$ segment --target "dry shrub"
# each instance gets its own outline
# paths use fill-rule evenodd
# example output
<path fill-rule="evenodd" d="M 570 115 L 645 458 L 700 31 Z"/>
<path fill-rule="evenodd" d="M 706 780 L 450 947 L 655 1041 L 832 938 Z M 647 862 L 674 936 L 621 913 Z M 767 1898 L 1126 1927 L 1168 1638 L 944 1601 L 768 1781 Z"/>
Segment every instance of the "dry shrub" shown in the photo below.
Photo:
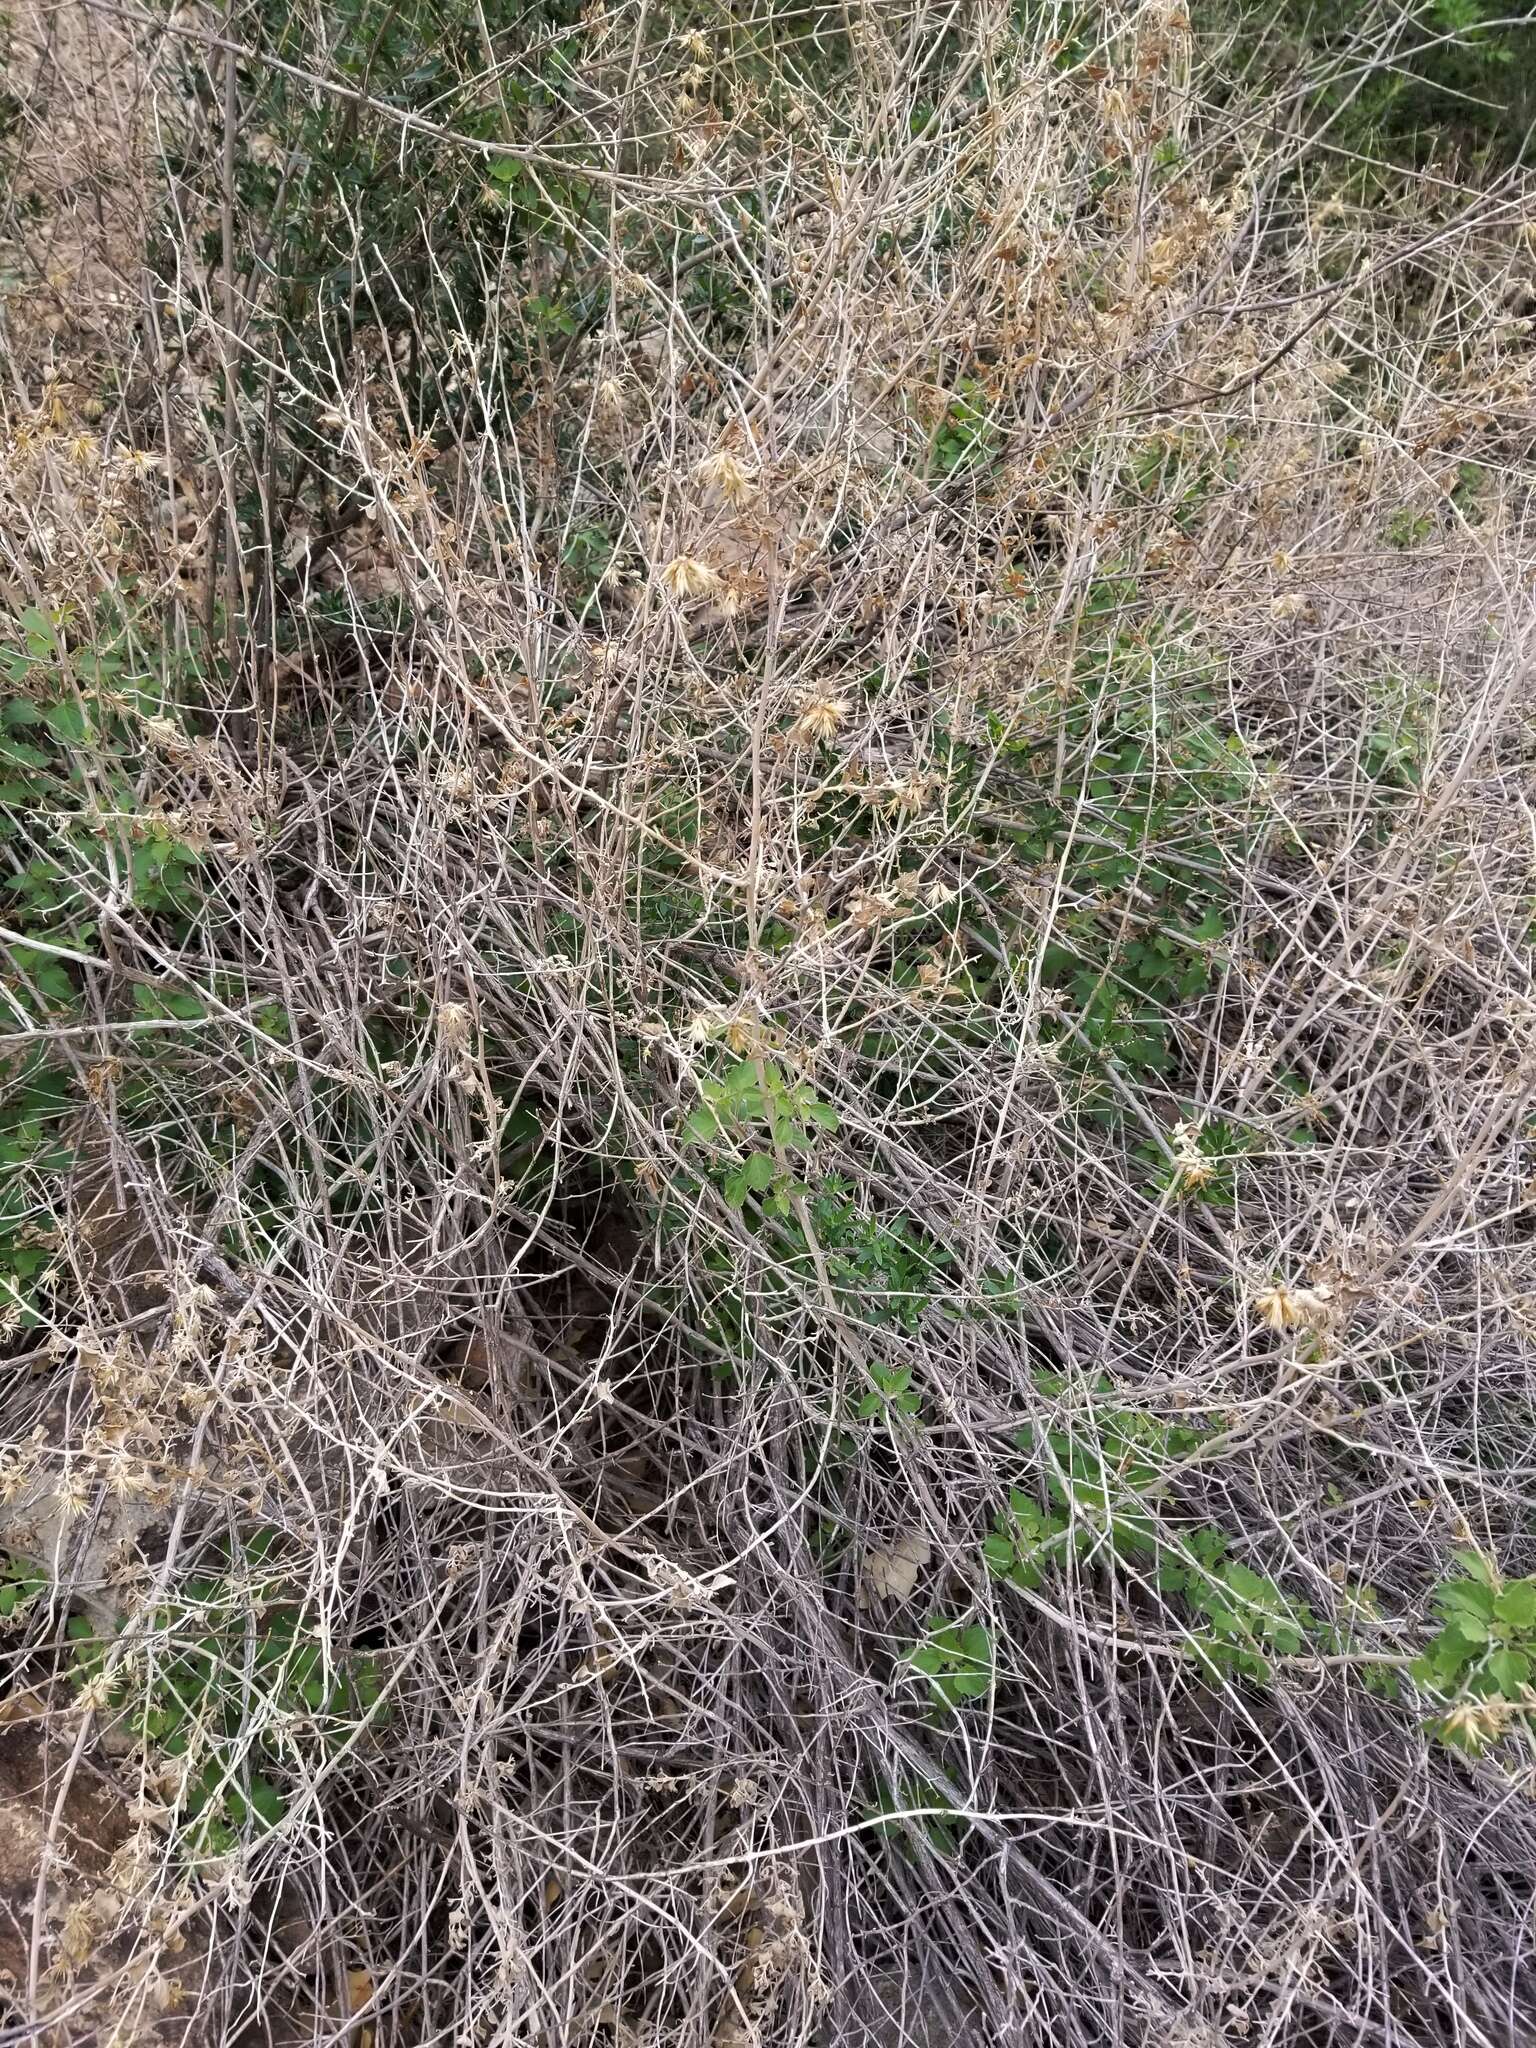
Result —
<path fill-rule="evenodd" d="M 13 1623 L 16 1683 L 55 1683 L 66 1771 L 85 1753 L 62 1631 L 69 1602 L 116 1600 L 126 1631 L 85 1693 L 118 1775 L 157 1816 L 143 1884 L 199 1911 L 200 2025 L 236 2041 L 1498 2043 L 1529 2018 L 1530 1741 L 1520 1698 L 1462 1702 L 1458 1755 L 1407 1670 L 1458 1541 L 1516 1575 L 1529 1563 L 1531 1048 L 1528 190 L 1352 167 L 1305 89 L 1260 92 L 1176 4 L 1060 18 L 1049 8 L 498 14 L 56 11 L 65 50 L 117 37 L 122 65 L 25 71 L 9 149 L 46 158 L 64 75 L 124 198 L 72 269 L 108 264 L 144 312 L 130 330 L 15 265 L 1 576 L 13 614 L 43 614 L 15 688 L 51 720 L 8 811 L 11 1078 L 43 1135 L 17 1167 L 7 1548 L 52 1559 Z M 225 1575 L 246 1588 L 246 1674 L 277 1614 L 327 1674 L 369 1665 L 385 1701 L 324 1734 L 264 1679 L 196 1738 L 248 1803 L 210 1840 L 156 1737 L 122 1728 Z M 7 248 L 47 246 L 79 191 L 18 181 Z M 270 1585 L 237 1565 L 253 1529 L 279 1531 Z M 72 1967 L 41 1908 L 32 1938 L 55 1977 Z M 1181 1586 L 1193 1544 L 1220 1533 L 1225 1560 Z"/>

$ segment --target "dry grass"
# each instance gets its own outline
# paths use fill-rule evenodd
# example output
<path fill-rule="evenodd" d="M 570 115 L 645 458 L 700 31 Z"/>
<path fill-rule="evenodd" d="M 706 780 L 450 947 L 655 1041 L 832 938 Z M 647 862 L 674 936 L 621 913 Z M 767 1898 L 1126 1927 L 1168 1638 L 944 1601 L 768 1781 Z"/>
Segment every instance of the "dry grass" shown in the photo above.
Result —
<path fill-rule="evenodd" d="M 131 672 L 196 679 L 181 722 L 122 704 L 121 782 L 87 743 L 93 837 L 52 920 L 9 911 L 8 1055 L 43 1047 L 70 1084 L 67 1156 L 21 1174 L 53 1249 L 36 1322 L 11 1331 L 7 1545 L 55 1560 L 6 1655 L 57 1731 L 57 1771 L 111 1770 L 141 1803 L 135 1872 L 91 1891 L 93 1926 L 134 1935 L 113 2015 L 40 1882 L 17 2007 L 72 2040 L 139 2039 L 602 2043 L 1507 2044 L 1528 2030 L 1533 1754 L 1523 1711 L 1471 1758 L 1432 1739 L 1425 1699 L 1364 1689 L 1420 1648 L 1453 1545 L 1531 1565 L 1532 884 L 1529 191 L 1437 174 L 1354 183 L 1304 95 L 1259 88 L 1161 2 L 1108 15 L 1077 52 L 987 6 L 766 13 L 728 29 L 600 8 L 567 41 L 499 24 L 406 115 L 295 32 L 277 69 L 271 21 L 72 4 L 12 25 L 54 55 L 18 68 L 0 531 L 4 602 L 65 611 L 71 688 L 115 590 L 132 589 Z M 257 1686 L 219 1753 L 234 1774 L 269 1753 L 286 1792 L 280 1823 L 196 1862 L 163 1754 L 112 1735 L 118 1693 L 51 1686 L 71 1599 L 127 1615 L 114 1670 L 149 1688 L 179 1600 L 222 1539 L 279 1528 L 301 1638 L 378 1667 L 390 1711 L 327 1747 Z M 1107 1408 L 1203 1433 L 1168 1459 L 1168 1504 L 1349 1639 L 1273 1654 L 1265 1683 L 1196 1668 L 1190 1608 L 1102 1546 L 1015 1588 L 981 1559 L 1011 1486 L 1037 1493 L 1053 1428 L 1092 1443 Z M 702 1084 L 746 1058 L 826 1107 L 777 1216 L 727 1198 L 732 1146 L 688 1135 Z M 282 265 L 309 171 L 286 123 L 322 113 L 395 170 L 326 200 L 331 267 L 350 218 L 352 311 L 327 320 Z M 995 1682 L 951 1713 L 905 1659 L 934 1616 L 986 1626 Z M 190 904 L 140 903 L 134 852 L 173 839 L 199 856 Z M 6 861 L 48 858 L 50 814 L 12 801 Z M 507 141 L 524 166 L 514 204 L 464 213 Z M 183 1924 L 208 1970 L 155 2017 Z M 61 118 L 91 167 L 59 178 Z"/>

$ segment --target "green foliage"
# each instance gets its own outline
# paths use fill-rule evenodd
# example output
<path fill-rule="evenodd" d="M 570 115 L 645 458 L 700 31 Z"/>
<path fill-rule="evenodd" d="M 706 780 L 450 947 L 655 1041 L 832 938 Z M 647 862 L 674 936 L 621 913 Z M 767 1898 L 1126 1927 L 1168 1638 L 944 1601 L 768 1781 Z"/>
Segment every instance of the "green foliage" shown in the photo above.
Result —
<path fill-rule="evenodd" d="M 989 414 L 987 391 L 978 379 L 965 375 L 958 380 L 953 395 L 933 434 L 931 464 L 936 473 L 946 478 L 963 471 L 984 467 L 1002 448 L 1002 435 Z"/>
<path fill-rule="evenodd" d="M 1528 1727 L 1536 1702 L 1531 1682 L 1536 1669 L 1536 1577 L 1503 1579 L 1480 1553 L 1467 1549 L 1454 1553 L 1461 1575 L 1442 1584 L 1433 1595 L 1443 1625 L 1413 1665 L 1413 1679 L 1446 1708 L 1434 1722 L 1435 1731 L 1446 1744 L 1472 1754 L 1482 1750 L 1517 1714 Z"/>
<path fill-rule="evenodd" d="M 1236 1203 L 1236 1170 L 1239 1160 L 1256 1144 L 1257 1135 L 1253 1130 L 1224 1119 L 1189 1116 L 1177 1128 L 1172 1152 L 1149 1141 L 1136 1149 L 1149 1165 L 1151 1185 L 1180 1199 L 1198 1199 L 1214 1209 L 1231 1210 Z M 1298 1127 L 1302 1142 L 1311 1137 L 1304 1127 Z"/>
<path fill-rule="evenodd" d="M 1197 1421 L 1167 1421 L 1118 1404 L 1108 1381 L 1100 1377 L 1090 1389 L 1093 1404 L 1068 1427 L 1020 1432 L 1018 1447 L 1044 1456 L 1046 1503 L 1016 1488 L 982 1545 L 981 1560 L 992 1576 L 1021 1590 L 1032 1591 L 1073 1558 L 1111 1572 L 1135 1565 L 1142 1581 L 1179 1600 L 1187 1614 L 1186 1651 L 1204 1673 L 1265 1682 L 1275 1656 L 1347 1653 L 1355 1637 L 1352 1626 L 1329 1623 L 1272 1579 L 1229 1554 L 1229 1537 L 1218 1525 L 1195 1520 L 1172 1496 L 1179 1465 L 1210 1438 L 1210 1428 Z M 1373 1618 L 1374 1594 L 1358 1587 L 1351 1598 L 1355 1621 Z M 1049 1376 L 1039 1382 L 1042 1392 L 1057 1399 L 1066 1391 L 1065 1382 Z M 1372 1682 L 1390 1690 L 1391 1674 L 1377 1671 Z"/>
<path fill-rule="evenodd" d="M 862 1420 L 879 1419 L 915 1418 L 921 1407 L 921 1394 L 912 1387 L 912 1368 L 906 1366 L 894 1367 L 871 1361 L 868 1372 L 872 1385 L 859 1399 L 854 1413 Z"/>
<path fill-rule="evenodd" d="M 1333 140 L 1372 158 L 1423 165 L 1459 150 L 1494 169 L 1529 160 L 1531 123 L 1536 114 L 1536 33 L 1528 11 L 1491 0 L 1428 0 L 1422 5 L 1371 10 L 1319 8 L 1312 0 L 1285 0 L 1284 6 L 1239 11 L 1236 35 L 1248 63 L 1269 61 L 1278 82 L 1301 71 L 1323 80 L 1315 96 L 1315 116 L 1329 121 Z M 1195 11 L 1197 25 L 1207 37 L 1234 31 L 1232 0 L 1205 0 Z"/>
<path fill-rule="evenodd" d="M 203 682 L 196 661 L 145 631 L 132 601 L 121 593 L 87 616 L 30 607 L 0 621 L 0 921 L 19 936 L 5 948 L 4 1004 L 13 1024 L 31 1025 L 66 1018 L 80 1008 L 80 968 L 68 956 L 100 953 L 96 907 L 107 898 L 172 942 L 186 936 L 202 898 L 205 860 L 180 834 L 157 797 L 157 749 L 190 750 L 195 743 L 190 718 Z M 81 1109 L 64 1071 L 39 1052 L 0 1056 L 0 1326 L 33 1327 L 42 1317 L 42 1282 L 52 1261 L 54 1226 L 51 1185 L 73 1162 L 72 1124 Z M 134 985 L 135 1016 L 192 1018 L 202 1007 L 187 991 Z"/>
<path fill-rule="evenodd" d="M 1161 1563 L 1156 1580 L 1162 1592 L 1182 1594 L 1201 1625 L 1188 1641 L 1189 1653 L 1206 1672 L 1266 1682 L 1272 1657 L 1300 1655 L 1306 1647 L 1324 1648 L 1323 1624 L 1306 1603 L 1287 1596 L 1273 1580 L 1227 1554 L 1228 1539 L 1220 1529 L 1206 1525 L 1187 1532 L 1174 1554 L 1178 1561 Z"/>
<path fill-rule="evenodd" d="M 1158 1546 L 1161 1508 L 1173 1464 L 1191 1454 L 1210 1432 L 1196 1422 L 1169 1422 L 1116 1403 L 1110 1382 L 1101 1375 L 1088 1389 L 1093 1405 L 1069 1427 L 1021 1431 L 1015 1441 L 1020 1449 L 1043 1457 L 1047 1495 L 1052 1513 L 1041 1534 L 1049 1543 L 1068 1528 L 1080 1555 L 1106 1546 L 1118 1557 L 1151 1556 Z M 1045 1397 L 1058 1400 L 1068 1391 L 1065 1379 L 1045 1374 L 1036 1383 Z"/>
<path fill-rule="evenodd" d="M 1163 517 L 1170 517 L 1181 531 L 1193 533 L 1216 487 L 1236 480 L 1238 443 L 1229 437 L 1219 458 L 1214 458 L 1201 440 L 1189 445 L 1179 436 L 1159 435 L 1148 441 L 1134 456 L 1121 478 L 1121 487 L 1130 502 L 1140 499 L 1153 506 Z"/>
<path fill-rule="evenodd" d="M 178 698 L 196 687 L 193 672 L 163 664 L 157 674 L 139 650 L 131 618 L 110 614 L 76 623 L 68 614 L 29 608 L 0 624 L 0 883 L 6 921 L 27 936 L 89 952 L 97 934 L 92 905 L 106 895 L 177 933 L 197 901 L 200 858 L 173 830 L 143 787 L 152 730 L 173 739 L 184 730 Z M 70 1006 L 77 995 L 72 969 L 42 948 L 23 945 L 12 950 L 8 996 L 13 1007 L 36 1016 Z"/>
<path fill-rule="evenodd" d="M 0 1621 L 23 1613 L 46 1589 L 47 1579 L 27 1560 L 5 1553 L 0 1553 Z"/>
<path fill-rule="evenodd" d="M 872 1802 L 865 1809 L 865 1819 L 876 1822 L 880 1834 L 895 1844 L 905 1855 L 912 1857 L 919 1840 L 929 1849 L 947 1860 L 958 1854 L 960 1843 L 960 1824 L 952 1801 L 930 1782 L 918 1777 L 903 1777 L 880 1783 Z"/>
<path fill-rule="evenodd" d="M 1034 869 L 1065 905 L 1042 937 L 1020 931 L 1023 963 L 1039 949 L 1038 973 L 1044 986 L 1056 992 L 1069 1025 L 1059 1034 L 1063 1059 L 1112 1063 L 1133 1077 L 1156 1079 L 1172 1067 L 1172 1015 L 1208 987 L 1231 922 L 1232 875 L 1261 839 L 1265 822 L 1255 807 L 1258 769 L 1239 736 L 1217 723 L 1214 693 L 1173 626 L 1133 626 L 1136 592 L 1119 582 L 1096 585 L 1083 618 L 1071 680 L 1052 698 L 1043 695 L 1012 721 L 994 717 L 993 737 L 1000 756 L 988 789 L 1008 796 L 1008 813 L 984 812 L 980 823 Z M 1097 1112 L 1116 1114 L 1108 1096 Z"/>
<path fill-rule="evenodd" d="M 1361 751 L 1361 767 L 1380 796 L 1415 792 L 1422 784 L 1428 741 L 1420 705 L 1411 697 L 1396 707 L 1382 712 L 1367 732 Z"/>
<path fill-rule="evenodd" d="M 85 1616 L 70 1619 L 70 1679 L 102 1710 L 118 1714 L 151 1754 L 186 1764 L 179 1809 L 187 1847 L 195 1854 L 220 1854 L 234 1846 L 248 1826 L 260 1830 L 278 1824 L 288 1808 L 286 1785 L 306 1755 L 331 1753 L 383 1712 L 377 1660 L 365 1654 L 339 1662 L 329 1659 L 289 1573 L 273 1561 L 276 1532 L 264 1531 L 245 1544 L 239 1570 L 189 1581 L 173 1600 L 148 1617 L 148 1641 L 123 1644 L 102 1636 Z"/>
<path fill-rule="evenodd" d="M 991 1632 L 982 1624 L 932 1617 L 923 1640 L 909 1651 L 907 1660 L 912 1669 L 927 1678 L 929 1693 L 936 1707 L 949 1710 L 986 1697 L 991 1692 L 995 1676 Z"/>
<path fill-rule="evenodd" d="M 1434 521 L 1427 514 L 1416 514 L 1405 507 L 1393 514 L 1386 528 L 1386 537 L 1390 545 L 1399 550 L 1409 550 L 1419 545 L 1434 532 Z"/>
<path fill-rule="evenodd" d="M 840 1305 L 864 1323 L 915 1331 L 935 1298 L 953 1258 L 918 1223 L 903 1213 L 886 1220 L 867 1211 L 845 1178 L 829 1175 L 808 1203 L 812 1225 Z M 797 1261 L 809 1255 L 797 1246 Z"/>
<path fill-rule="evenodd" d="M 691 1141 L 706 1146 L 732 1146 L 736 1159 L 718 1164 L 716 1174 L 727 1202 L 739 1210 L 755 1195 L 768 1215 L 785 1219 L 807 1191 L 788 1170 L 787 1156 L 809 1151 L 818 1132 L 836 1132 L 839 1120 L 834 1109 L 820 1099 L 808 1082 L 793 1078 L 780 1063 L 767 1057 L 742 1059 L 720 1077 L 704 1076 L 698 1084 L 703 1103 L 684 1120 L 684 1135 Z M 762 1149 L 759 1138 L 766 1137 L 772 1149 Z"/>
<path fill-rule="evenodd" d="M 995 1272 L 983 1276 L 981 1301 L 958 1301 L 948 1280 L 953 1256 L 910 1216 L 872 1214 L 867 1192 L 861 1197 L 847 1177 L 833 1173 L 806 1190 L 787 1177 L 770 1179 L 766 1169 L 773 1155 L 756 1148 L 741 1165 L 717 1156 L 707 1168 L 756 1233 L 770 1257 L 754 1274 L 751 1304 L 741 1288 L 732 1252 L 720 1245 L 705 1246 L 700 1255 L 704 1269 L 718 1284 L 694 1293 L 688 1315 L 737 1362 L 751 1358 L 755 1321 L 796 1295 L 821 1297 L 823 1279 L 830 1284 L 839 1315 L 852 1326 L 914 1334 L 930 1313 L 972 1319 L 1016 1313 L 1016 1276 Z M 911 1368 L 874 1362 L 865 1383 L 853 1389 L 845 1419 L 917 1424 L 922 1402 Z M 691 1117 L 693 1143 L 705 1144 L 706 1117 L 714 1119 L 711 1148 L 722 1154 L 734 1105 L 744 1100 L 750 1117 L 756 1111 L 750 1089 L 742 1096 L 716 1096 L 717 1108 Z M 687 1207 L 668 1196 L 657 1208 L 657 1226 L 667 1236 L 689 1227 Z M 834 1440 L 842 1455 L 853 1456 L 861 1439 L 845 1430 Z M 694 1183 L 686 1171 L 678 1176 L 675 1195 L 686 1197 Z M 740 1139 L 742 1147 L 756 1142 L 750 1120 Z M 825 1128 L 824 1115 L 805 1127 L 811 1137 Z M 734 1367 L 718 1361 L 715 1371 L 726 1377 Z"/>
<path fill-rule="evenodd" d="M 1432 510 L 1422 510 L 1409 506 L 1399 507 L 1388 520 L 1385 529 L 1385 539 L 1396 550 L 1409 550 L 1418 547 L 1436 535 L 1444 536 L 1458 520 L 1472 526 L 1480 525 L 1484 516 L 1483 500 L 1487 471 L 1477 462 L 1464 461 L 1457 465 L 1456 477 L 1439 506 Z"/>
<path fill-rule="evenodd" d="M 24 130 L 22 101 L 12 92 L 0 86 L 0 143 L 9 143 L 19 130 Z M 12 23 L 9 11 L 2 11 L 0 15 L 0 75 L 9 75 L 13 50 Z M 10 279 L 6 272 L 0 270 L 0 282 L 9 283 Z"/>
<path fill-rule="evenodd" d="M 254 66 L 243 80 L 242 141 L 259 132 L 266 144 L 236 152 L 237 243 L 263 255 L 256 321 L 279 336 L 290 361 L 348 360 L 368 330 L 413 337 L 401 371 L 413 414 L 424 429 L 464 424 L 509 396 L 506 379 L 495 390 L 458 374 L 445 340 L 451 330 L 473 341 L 491 315 L 496 274 L 536 243 L 568 255 L 593 196 L 583 179 L 527 163 L 521 152 L 536 132 L 558 147 L 575 29 L 549 8 L 401 0 L 338 0 L 304 11 L 258 0 L 249 40 L 299 68 L 334 72 L 364 88 L 377 105 L 486 144 L 483 173 L 466 176 L 463 155 L 419 128 L 412 137 L 412 179 L 401 177 L 398 121 L 310 92 L 298 79 L 269 67 Z M 577 307 L 558 290 L 525 308 L 531 350 L 573 332 Z M 495 38 L 504 57 L 493 84 L 485 78 L 485 36 Z M 215 148 L 192 169 L 212 187 L 220 172 Z M 311 421 L 318 449 L 326 435 L 317 414 Z"/>
<path fill-rule="evenodd" d="M 1081 1555 L 1092 1545 L 1092 1532 L 1085 1525 L 1075 1529 L 1068 1514 L 1059 1509 L 1042 1507 L 1023 1490 L 1015 1489 L 1010 1492 L 1007 1509 L 995 1517 L 992 1531 L 984 1540 L 980 1551 L 983 1564 L 994 1577 L 1023 1591 L 1033 1591 L 1043 1583 L 1047 1572 L 1060 1564 L 1069 1550 Z"/>
<path fill-rule="evenodd" d="M 564 539 L 559 557 L 565 573 L 566 601 L 583 613 L 598 593 L 602 579 L 612 560 L 615 550 L 614 540 L 607 528 L 597 523 L 588 522 L 574 526 Z"/>
<path fill-rule="evenodd" d="M 1482 501 L 1488 472 L 1477 462 L 1464 461 L 1457 466 L 1457 480 L 1450 493 L 1450 502 L 1457 512 L 1472 525 L 1480 524 L 1484 516 Z"/>
<path fill-rule="evenodd" d="M 76 1108 L 67 1076 L 36 1052 L 0 1058 L 0 1330 L 34 1327 L 41 1320 L 42 1288 L 55 1252 L 49 1181 L 68 1170 L 75 1153 L 67 1138 L 69 1121 Z"/>

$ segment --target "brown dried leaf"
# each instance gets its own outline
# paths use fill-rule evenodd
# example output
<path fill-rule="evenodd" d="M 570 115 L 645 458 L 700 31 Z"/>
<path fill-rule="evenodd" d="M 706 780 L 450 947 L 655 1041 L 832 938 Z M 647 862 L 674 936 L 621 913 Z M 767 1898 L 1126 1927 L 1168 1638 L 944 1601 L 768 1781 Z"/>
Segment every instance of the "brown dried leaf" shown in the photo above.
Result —
<path fill-rule="evenodd" d="M 875 1600 L 898 1600 L 907 1598 L 915 1588 L 920 1574 L 932 1555 L 932 1547 L 924 1532 L 913 1530 L 904 1533 L 887 1549 L 868 1551 L 865 1556 L 857 1601 L 861 1608 L 868 1608 Z"/>

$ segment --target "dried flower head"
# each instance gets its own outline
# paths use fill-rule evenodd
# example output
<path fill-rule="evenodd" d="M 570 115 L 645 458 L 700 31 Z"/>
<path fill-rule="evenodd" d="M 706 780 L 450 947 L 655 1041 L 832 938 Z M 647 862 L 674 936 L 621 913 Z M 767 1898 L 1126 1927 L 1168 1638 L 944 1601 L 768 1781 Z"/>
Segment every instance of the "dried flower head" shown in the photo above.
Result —
<path fill-rule="evenodd" d="M 937 956 L 932 956 L 919 963 L 917 971 L 917 986 L 922 992 L 947 997 L 959 997 L 965 994 L 964 984 L 951 980 L 948 964 Z"/>
<path fill-rule="evenodd" d="M 1475 1754 L 1489 1743 L 1498 1740 L 1506 1731 L 1514 1711 L 1513 1705 L 1503 1700 L 1467 1700 L 1458 1701 L 1445 1715 L 1441 1726 L 1444 1736 Z"/>
<path fill-rule="evenodd" d="M 738 509 L 750 501 L 757 488 L 757 474 L 748 470 L 729 450 L 719 449 L 702 459 L 695 473 L 701 482 L 718 490 L 730 505 Z"/>
<path fill-rule="evenodd" d="M 596 398 L 599 409 L 616 417 L 622 416 L 625 410 L 627 394 L 622 381 L 614 376 L 601 379 L 596 388 Z"/>
<path fill-rule="evenodd" d="M 797 716 L 787 735 L 793 745 L 812 746 L 832 740 L 848 715 L 849 701 L 846 696 L 807 691 L 800 699 Z"/>
<path fill-rule="evenodd" d="M 918 813 L 927 808 L 936 789 L 941 786 L 941 777 L 914 770 L 904 777 L 892 783 L 884 801 L 884 807 L 888 813 L 895 815 Z"/>
<path fill-rule="evenodd" d="M 436 1020 L 439 1037 L 446 1048 L 458 1050 L 469 1043 L 471 1019 L 467 1005 L 456 1002 L 447 1002 L 439 1007 Z"/>
<path fill-rule="evenodd" d="M 75 1704 L 82 1714 L 104 1713 L 110 1709 L 115 1688 L 113 1676 L 101 1671 L 82 1684 L 76 1695 Z"/>
<path fill-rule="evenodd" d="M 724 1038 L 730 1050 L 740 1055 L 759 1054 L 774 1049 L 777 1043 L 777 1035 L 756 1016 L 739 1012 L 726 1023 Z"/>
<path fill-rule="evenodd" d="M 855 894 L 848 905 L 850 926 L 855 930 L 869 930 L 898 912 L 899 906 L 889 897 L 878 892 L 868 891 Z"/>
<path fill-rule="evenodd" d="M 66 1469 L 55 1482 L 54 1495 L 62 1518 L 67 1521 L 75 1519 L 84 1513 L 89 1503 L 90 1487 L 84 1474 L 75 1466 Z"/>
<path fill-rule="evenodd" d="M 690 1019 L 687 1029 L 687 1037 L 691 1045 L 701 1046 L 719 1038 L 726 1030 L 730 1021 L 727 1013 L 713 1006 L 699 1009 Z"/>
<path fill-rule="evenodd" d="M 1171 1139 L 1178 1189 L 1182 1191 L 1196 1190 L 1208 1184 L 1215 1175 L 1217 1162 L 1201 1147 L 1202 1121 L 1181 1119 L 1175 1126 Z"/>
<path fill-rule="evenodd" d="M 661 581 L 671 595 L 680 602 L 714 596 L 721 589 L 721 579 L 713 567 L 696 557 L 678 556 L 668 563 L 661 573 Z"/>
<path fill-rule="evenodd" d="M 1252 1304 L 1255 1315 L 1271 1330 L 1280 1333 L 1299 1324 L 1302 1319 L 1293 1294 L 1282 1282 L 1262 1289 L 1254 1298 Z"/>
<path fill-rule="evenodd" d="M 1252 1305 L 1254 1312 L 1266 1326 L 1277 1333 L 1296 1328 L 1321 1329 L 1330 1321 L 1333 1313 L 1332 1289 L 1322 1284 L 1315 1287 L 1292 1287 L 1283 1282 L 1275 1282 L 1255 1295 Z"/>
<path fill-rule="evenodd" d="M 88 1068 L 83 1076 L 86 1092 L 94 1102 L 101 1103 L 107 1100 L 111 1089 L 121 1074 L 123 1062 L 118 1056 L 109 1056 Z"/>

